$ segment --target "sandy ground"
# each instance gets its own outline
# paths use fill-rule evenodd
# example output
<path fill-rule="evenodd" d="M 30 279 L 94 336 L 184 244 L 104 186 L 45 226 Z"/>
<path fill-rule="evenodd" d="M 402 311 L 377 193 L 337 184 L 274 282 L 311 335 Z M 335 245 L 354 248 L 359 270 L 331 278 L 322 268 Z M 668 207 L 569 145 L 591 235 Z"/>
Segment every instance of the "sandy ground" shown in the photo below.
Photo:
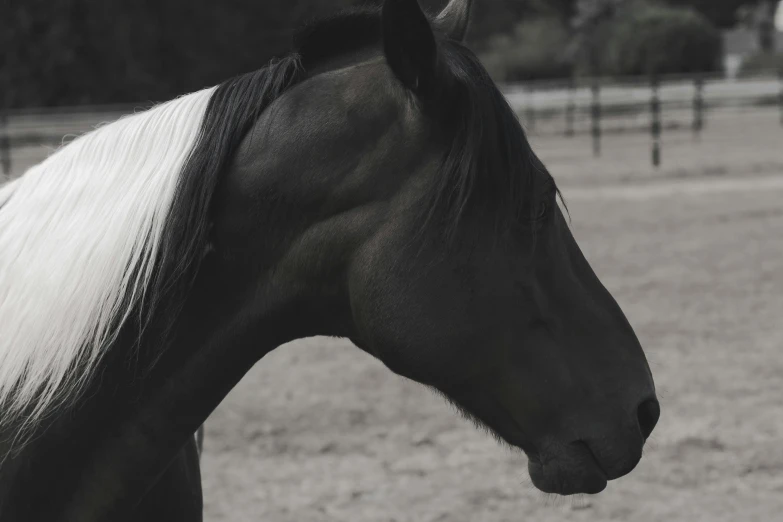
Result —
<path fill-rule="evenodd" d="M 208 420 L 203 465 L 207 521 L 384 521 L 686 521 L 783 520 L 783 290 L 783 131 L 773 116 L 750 127 L 731 120 L 697 146 L 686 133 L 670 137 L 668 163 L 658 172 L 646 166 L 647 141 L 640 136 L 609 138 L 603 159 L 591 159 L 587 140 L 532 140 L 556 177 L 560 178 L 572 214 L 574 233 L 595 270 L 620 302 L 644 345 L 655 376 L 664 410 L 640 467 L 598 496 L 565 499 L 542 495 L 531 487 L 524 456 L 502 448 L 456 415 L 448 405 L 421 386 L 398 377 L 347 342 L 319 337 L 286 345 L 263 359 Z"/>
<path fill-rule="evenodd" d="M 562 186 L 572 214 L 574 233 L 599 276 L 621 304 L 644 345 L 656 379 L 663 408 L 662 418 L 639 468 L 597 496 L 566 499 L 542 495 L 531 487 L 524 456 L 504 449 L 456 415 L 448 405 L 421 386 L 397 377 L 364 353 L 340 340 L 315 338 L 283 346 L 259 363 L 208 420 L 203 461 L 206 521 L 342 522 L 441 521 L 467 522 L 538 521 L 783 521 L 783 204 L 783 132 L 776 110 L 758 110 L 743 114 L 724 113 L 711 118 L 699 144 L 686 132 L 664 133 L 664 166 L 657 170 L 649 166 L 650 138 L 643 134 L 615 134 L 605 137 L 602 158 L 592 158 L 588 136 L 566 139 L 532 132 L 532 143 Z M 45 147 L 17 151 L 16 171 L 43 158 Z"/>

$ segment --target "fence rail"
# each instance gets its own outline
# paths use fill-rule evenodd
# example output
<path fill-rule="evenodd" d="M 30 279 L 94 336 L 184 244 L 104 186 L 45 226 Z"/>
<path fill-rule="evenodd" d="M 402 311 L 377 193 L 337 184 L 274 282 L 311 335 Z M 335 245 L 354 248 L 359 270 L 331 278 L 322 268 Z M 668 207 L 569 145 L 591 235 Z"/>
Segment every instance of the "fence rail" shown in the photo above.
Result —
<path fill-rule="evenodd" d="M 783 128 L 783 69 L 746 79 L 726 79 L 703 75 L 636 78 L 626 78 L 611 82 L 600 78 L 566 82 L 543 82 L 506 87 L 505 92 L 510 104 L 519 115 L 529 133 L 540 135 L 561 135 L 569 139 L 578 134 L 590 133 L 593 141 L 593 155 L 600 156 L 602 149 L 601 141 L 608 135 L 618 132 L 645 132 L 650 134 L 651 162 L 657 168 L 662 162 L 662 135 L 664 131 L 683 128 L 692 130 L 694 138 L 698 140 L 711 118 L 723 113 L 752 108 L 771 108 L 770 117 L 776 112 Z"/>
<path fill-rule="evenodd" d="M 662 160 L 662 134 L 675 129 L 691 129 L 695 139 L 699 139 L 711 119 L 722 113 L 753 107 L 767 107 L 776 112 L 783 128 L 783 69 L 745 79 L 727 79 L 706 75 L 620 78 L 616 79 L 592 78 L 559 82 L 536 82 L 502 87 L 511 106 L 519 115 L 530 134 L 570 137 L 588 133 L 592 138 L 594 156 L 600 156 L 602 149 L 602 140 L 614 133 L 644 132 L 650 135 L 652 165 L 659 166 Z M 14 166 L 15 151 L 31 147 L 57 147 L 65 140 L 91 130 L 102 123 L 145 108 L 138 105 L 88 107 L 0 111 L 0 175 L 9 177 Z"/>

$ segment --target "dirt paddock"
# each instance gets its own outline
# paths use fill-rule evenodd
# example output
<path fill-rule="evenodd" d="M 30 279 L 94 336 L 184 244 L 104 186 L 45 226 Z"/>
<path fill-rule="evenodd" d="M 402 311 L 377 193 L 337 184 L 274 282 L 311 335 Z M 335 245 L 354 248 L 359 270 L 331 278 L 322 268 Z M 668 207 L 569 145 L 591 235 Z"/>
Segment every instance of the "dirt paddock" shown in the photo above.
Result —
<path fill-rule="evenodd" d="M 447 404 L 419 385 L 399 378 L 346 341 L 318 338 L 299 341 L 276 350 L 255 367 L 208 420 L 203 464 L 206 522 L 355 522 L 679 521 L 783 521 L 783 130 L 774 111 L 760 110 L 750 113 L 712 115 L 700 143 L 687 132 L 664 134 L 662 169 L 649 167 L 649 138 L 641 133 L 606 136 L 601 159 L 591 158 L 589 138 L 532 137 L 533 145 L 561 185 L 570 209 L 574 233 L 588 259 L 634 325 L 651 363 L 662 404 L 662 418 L 638 468 L 597 496 L 566 499 L 539 494 L 530 484 L 524 456 L 502 448 L 455 413 Z M 33 147 L 15 151 L 17 172 L 45 157 L 47 148 Z"/>
<path fill-rule="evenodd" d="M 783 151 L 783 129 L 771 124 L 745 127 L 747 148 L 728 150 L 729 138 L 699 147 L 672 136 L 664 169 L 658 173 L 645 166 L 647 141 L 638 137 L 608 139 L 606 158 L 598 161 L 572 151 L 589 147 L 589 142 L 532 140 L 563 188 L 572 216 L 574 233 L 593 267 L 624 309 L 645 347 L 660 393 L 663 415 L 638 469 L 597 496 L 566 499 L 547 496 L 535 491 L 527 477 L 525 456 L 504 449 L 456 415 L 452 408 L 421 386 L 398 377 L 345 341 L 320 338 L 304 340 L 279 348 L 255 367 L 208 421 L 203 466 L 207 521 L 343 522 L 462 521 L 760 521 L 783 520 Z"/>

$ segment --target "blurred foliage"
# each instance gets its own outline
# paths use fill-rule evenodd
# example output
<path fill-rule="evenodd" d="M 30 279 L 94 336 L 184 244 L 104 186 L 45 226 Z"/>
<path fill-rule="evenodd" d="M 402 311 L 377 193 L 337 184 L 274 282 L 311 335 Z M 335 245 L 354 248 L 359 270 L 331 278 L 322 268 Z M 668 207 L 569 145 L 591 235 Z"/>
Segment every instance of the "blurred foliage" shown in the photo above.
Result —
<path fill-rule="evenodd" d="M 757 0 L 755 4 L 743 6 L 738 12 L 738 19 L 741 24 L 756 31 L 757 35 L 757 41 L 759 48 L 762 52 L 769 53 L 774 51 L 776 30 L 775 25 L 775 17 L 778 5 L 778 0 Z"/>
<path fill-rule="evenodd" d="M 20 107 L 160 101 L 215 84 L 231 76 L 259 68 L 290 48 L 292 32 L 306 20 L 352 5 L 377 3 L 381 0 L 116 0 L 101 2 L 94 0 L 14 0 L 0 3 L 0 107 Z M 695 68 L 704 69 L 714 50 L 714 30 L 692 11 L 645 7 L 644 14 L 631 13 L 622 20 L 601 11 L 605 5 L 632 3 L 637 0 L 475 0 L 469 43 L 482 54 L 496 78 L 506 81 L 567 76 L 572 72 L 565 60 L 568 41 L 578 50 L 593 49 L 589 56 L 614 55 L 614 69 L 626 71 L 647 70 L 650 66 L 671 70 Z M 740 4 L 752 4 L 768 0 L 658 0 L 673 4 L 690 5 L 721 25 L 730 24 Z M 419 0 L 432 13 L 438 12 L 448 0 Z M 587 61 L 584 55 L 572 60 L 583 70 Z M 675 57 L 674 65 L 662 63 L 665 56 Z M 591 35 L 589 40 L 579 39 L 579 35 Z"/>
<path fill-rule="evenodd" d="M 516 22 L 529 16 L 535 11 L 534 3 L 538 0 L 474 0 L 474 4 L 470 29 L 468 37 L 469 43 L 474 47 L 483 47 L 487 40 L 494 35 L 512 32 Z"/>
<path fill-rule="evenodd" d="M 352 5 L 377 4 L 379 0 L 111 0 L 24 0 L 17 2 L 0 2 L 0 107 L 19 107 L 160 101 L 217 83 L 231 76 L 259 68 L 290 48 L 292 32 L 305 21 Z M 513 33 L 518 21 L 542 12 L 567 20 L 572 16 L 575 0 L 475 0 L 474 18 L 469 35 L 470 44 L 480 49 L 492 34 Z M 448 0 L 419 0 L 432 14 L 438 12 Z"/>
<path fill-rule="evenodd" d="M 679 8 L 638 1 L 626 3 L 618 14 L 605 47 L 606 69 L 612 75 L 636 75 L 716 72 L 722 68 L 722 33 L 706 18 L 691 8 Z"/>
<path fill-rule="evenodd" d="M 603 73 L 605 68 L 607 42 L 611 36 L 619 9 L 633 0 L 578 0 L 574 16 L 571 21 L 573 35 L 567 51 L 568 58 L 574 65 L 575 74 L 583 75 L 599 75 Z"/>
<path fill-rule="evenodd" d="M 556 18 L 567 24 L 573 16 L 576 8 L 577 0 L 474 0 L 473 17 L 468 38 L 470 46 L 482 50 L 493 45 L 492 37 L 498 35 L 508 35 L 515 32 L 517 25 L 522 21 L 531 20 L 539 17 Z"/>
<path fill-rule="evenodd" d="M 767 74 L 771 71 L 783 71 L 783 53 L 761 52 L 747 57 L 743 61 L 739 71 L 739 76 L 744 77 L 757 76 L 755 75 Z"/>
<path fill-rule="evenodd" d="M 730 28 L 739 24 L 754 29 L 757 34 L 759 48 L 767 52 L 772 51 L 774 46 L 775 24 L 774 20 L 776 11 L 780 2 L 779 0 L 665 0 L 669 5 L 691 7 L 701 13 L 717 26 L 721 28 Z"/>
<path fill-rule="evenodd" d="M 761 0 L 663 0 L 668 4 L 677 7 L 689 7 L 701 13 L 715 25 L 722 28 L 729 28 L 735 26 L 738 20 L 738 15 L 742 7 L 759 4 Z"/>
<path fill-rule="evenodd" d="M 3 62 L 0 66 L 0 102 L 6 107 L 65 104 L 161 101 L 181 93 L 212 85 L 230 76 L 258 68 L 289 47 L 292 28 L 306 18 L 330 10 L 337 4 L 350 4 L 349 0 L 311 0 L 296 2 L 288 0 L 228 0 L 224 1 L 168 0 L 146 1 L 122 0 L 99 2 L 91 0 L 24 0 L 0 11 L 0 28 Z"/>
<path fill-rule="evenodd" d="M 117 0 L 102 2 L 91 0 L 25 0 L 18 2 L 0 2 L 0 107 L 18 107 L 160 101 L 214 84 L 234 75 L 256 69 L 290 49 L 292 32 L 305 21 L 353 5 L 378 3 L 372 0 Z M 571 0 L 476 0 L 475 18 L 470 34 L 471 42 L 479 44 L 491 34 L 512 30 L 517 20 L 535 10 L 563 8 L 565 17 Z M 420 0 L 423 6 L 433 13 L 445 6 L 446 0 Z"/>
<path fill-rule="evenodd" d="M 592 12 L 584 26 L 582 38 L 577 38 L 577 51 L 574 55 L 576 73 L 584 75 L 600 74 L 617 76 L 708 72 L 720 71 L 722 64 L 722 36 L 720 30 L 705 17 L 691 8 L 679 8 L 648 0 L 594 0 L 603 5 L 603 10 Z"/>
<path fill-rule="evenodd" d="M 559 18 L 550 16 L 536 18 L 518 23 L 511 34 L 496 35 L 489 40 L 485 50 L 481 55 L 482 62 L 496 82 L 511 82 L 531 80 L 561 78 L 570 76 L 572 67 L 565 57 L 569 39 L 569 34 L 566 27 Z"/>

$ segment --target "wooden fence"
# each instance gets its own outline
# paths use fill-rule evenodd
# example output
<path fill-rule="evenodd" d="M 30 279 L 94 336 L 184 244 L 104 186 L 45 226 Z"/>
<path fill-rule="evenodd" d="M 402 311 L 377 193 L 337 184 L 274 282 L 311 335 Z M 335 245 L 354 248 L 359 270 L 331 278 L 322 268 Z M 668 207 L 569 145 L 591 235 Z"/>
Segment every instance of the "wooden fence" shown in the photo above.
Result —
<path fill-rule="evenodd" d="M 582 79 L 565 82 L 542 82 L 503 86 L 505 94 L 530 134 L 558 135 L 567 139 L 588 132 L 592 138 L 592 150 L 595 157 L 602 154 L 602 141 L 615 132 L 644 132 L 650 135 L 650 159 L 654 167 L 660 166 L 664 157 L 662 134 L 676 128 L 689 127 L 697 141 L 708 126 L 711 115 L 730 108 L 757 107 L 770 107 L 783 125 L 783 70 L 747 79 L 735 80 L 700 75 L 613 79 Z M 10 176 L 15 164 L 17 151 L 36 146 L 58 147 L 65 138 L 83 133 L 106 121 L 111 121 L 123 114 L 135 111 L 140 107 L 115 106 L 111 107 L 93 107 L 0 111 L 0 181 Z"/>
<path fill-rule="evenodd" d="M 690 128 L 695 140 L 700 140 L 710 116 L 732 109 L 770 107 L 770 118 L 777 118 L 783 128 L 783 69 L 751 78 L 732 80 L 706 75 L 635 78 L 609 80 L 598 78 L 563 83 L 545 82 L 506 86 L 505 92 L 511 106 L 517 111 L 529 134 L 548 135 L 559 134 L 566 138 L 571 138 L 580 133 L 589 133 L 592 138 L 594 156 L 601 156 L 603 139 L 613 132 L 644 132 L 650 134 L 651 164 L 656 167 L 661 165 L 663 154 L 662 134 L 667 130 Z"/>

